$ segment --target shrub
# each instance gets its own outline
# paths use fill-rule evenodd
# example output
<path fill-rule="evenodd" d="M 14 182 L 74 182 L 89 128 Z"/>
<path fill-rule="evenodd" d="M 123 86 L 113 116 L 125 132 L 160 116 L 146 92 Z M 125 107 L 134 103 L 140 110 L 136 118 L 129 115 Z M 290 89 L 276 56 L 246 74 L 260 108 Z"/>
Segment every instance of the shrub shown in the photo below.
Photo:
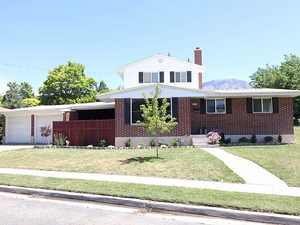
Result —
<path fill-rule="evenodd" d="M 282 136 L 280 134 L 277 139 L 278 143 L 282 143 Z"/>
<path fill-rule="evenodd" d="M 131 139 L 129 138 L 125 143 L 125 147 L 131 147 L 132 145 Z"/>
<path fill-rule="evenodd" d="M 249 139 L 246 137 L 242 137 L 239 139 L 239 143 L 249 143 Z"/>
<path fill-rule="evenodd" d="M 156 138 L 153 138 L 152 140 L 151 138 L 150 145 L 152 147 L 158 146 L 158 142 Z"/>
<path fill-rule="evenodd" d="M 182 144 L 180 139 L 178 138 L 177 138 L 172 142 L 172 146 L 176 146 L 174 147 L 178 146 L 181 146 Z"/>
<path fill-rule="evenodd" d="M 104 139 L 103 139 L 99 141 L 98 146 L 101 147 L 107 147 L 108 145 L 107 141 Z"/>
<path fill-rule="evenodd" d="M 209 141 L 207 142 L 210 144 L 215 144 L 220 143 L 220 141 L 222 138 L 219 134 L 218 132 L 212 131 L 208 133 L 207 136 Z"/>
<path fill-rule="evenodd" d="M 265 136 L 264 139 L 265 142 L 268 143 L 273 141 L 273 137 L 271 136 Z"/>
<path fill-rule="evenodd" d="M 54 138 L 53 143 L 54 145 L 61 146 L 66 145 L 67 137 L 66 138 L 63 134 L 59 133 L 60 134 L 54 134 Z"/>
<path fill-rule="evenodd" d="M 254 134 L 253 134 L 250 139 L 251 144 L 252 143 L 256 143 L 257 141 L 256 135 Z"/>
<path fill-rule="evenodd" d="M 224 144 L 230 144 L 231 142 L 231 138 L 227 138 L 224 140 Z"/>

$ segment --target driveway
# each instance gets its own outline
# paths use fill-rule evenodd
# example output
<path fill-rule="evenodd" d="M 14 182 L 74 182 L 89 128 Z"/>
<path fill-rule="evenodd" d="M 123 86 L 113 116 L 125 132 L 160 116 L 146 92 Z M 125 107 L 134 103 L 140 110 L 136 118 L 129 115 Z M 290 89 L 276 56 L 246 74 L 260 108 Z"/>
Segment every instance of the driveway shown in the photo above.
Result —
<path fill-rule="evenodd" d="M 30 149 L 34 147 L 33 145 L 0 145 L 0 152 L 13 150 L 24 149 Z"/>

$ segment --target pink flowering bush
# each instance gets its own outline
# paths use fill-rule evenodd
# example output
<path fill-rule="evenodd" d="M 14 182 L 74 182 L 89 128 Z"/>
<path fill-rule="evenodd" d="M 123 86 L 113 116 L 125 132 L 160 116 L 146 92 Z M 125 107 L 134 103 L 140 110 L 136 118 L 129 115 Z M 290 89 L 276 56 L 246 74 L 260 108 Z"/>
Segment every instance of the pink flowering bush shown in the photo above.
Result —
<path fill-rule="evenodd" d="M 222 138 L 219 134 L 218 132 L 212 131 L 213 132 L 209 132 L 207 135 L 208 139 L 209 139 L 208 143 L 211 144 L 218 144 Z"/>

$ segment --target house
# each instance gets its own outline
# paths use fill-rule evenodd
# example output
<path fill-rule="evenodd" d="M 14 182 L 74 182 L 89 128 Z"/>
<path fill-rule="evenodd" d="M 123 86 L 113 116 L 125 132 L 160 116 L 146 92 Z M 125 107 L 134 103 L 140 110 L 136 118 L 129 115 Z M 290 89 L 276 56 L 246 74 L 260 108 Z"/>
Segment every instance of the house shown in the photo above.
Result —
<path fill-rule="evenodd" d="M 72 145 L 81 145 L 96 144 L 101 139 L 106 139 L 110 145 L 123 146 L 130 137 L 134 146 L 141 143 L 148 144 L 152 138 L 137 121 L 141 119 L 140 105 L 143 104 L 143 94 L 149 94 L 159 84 L 161 98 L 167 98 L 171 105 L 169 111 L 178 120 L 178 125 L 171 132 L 159 138 L 164 142 L 171 142 L 178 138 L 185 144 L 194 144 L 205 140 L 205 135 L 209 130 L 216 129 L 221 130 L 235 142 L 241 137 L 249 137 L 254 134 L 261 140 L 266 136 L 272 136 L 276 139 L 280 134 L 285 142 L 290 143 L 294 141 L 293 126 L 293 97 L 300 96 L 300 90 L 263 89 L 202 90 L 202 78 L 204 71 L 202 64 L 202 51 L 199 47 L 194 50 L 194 63 L 179 59 L 175 57 L 161 54 L 157 54 L 126 65 L 118 69 L 118 73 L 124 81 L 124 89 L 99 95 L 96 97 L 100 102 L 84 104 L 53 106 L 43 106 L 12 110 L 8 112 L 3 112 L 6 118 L 6 143 L 44 143 L 51 142 L 54 137 L 45 138 L 41 132 L 41 128 L 50 127 L 53 134 L 62 134 L 70 140 Z"/>

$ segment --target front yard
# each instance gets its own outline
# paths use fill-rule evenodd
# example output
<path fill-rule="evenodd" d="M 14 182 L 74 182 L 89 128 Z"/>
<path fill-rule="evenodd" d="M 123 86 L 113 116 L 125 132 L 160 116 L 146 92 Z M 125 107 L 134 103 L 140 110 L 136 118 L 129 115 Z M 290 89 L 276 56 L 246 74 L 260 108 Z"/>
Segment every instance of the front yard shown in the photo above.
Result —
<path fill-rule="evenodd" d="M 199 149 L 183 149 L 164 149 L 160 150 L 160 154 L 158 160 L 155 156 L 155 150 L 148 149 L 138 150 L 85 150 L 63 149 L 37 149 L 10 151 L 0 153 L 0 168 L 20 168 L 46 170 L 66 171 L 126 175 L 150 176 L 187 179 L 217 181 L 232 182 L 244 182 L 241 178 L 232 172 L 223 162 L 211 155 Z"/>
<path fill-rule="evenodd" d="M 270 146 L 260 146 L 226 147 L 222 148 L 229 152 L 234 154 L 248 159 L 258 164 L 266 169 L 286 182 L 290 186 L 295 186 L 300 187 L 300 127 L 295 127 L 295 133 L 297 144 L 292 145 Z"/>

